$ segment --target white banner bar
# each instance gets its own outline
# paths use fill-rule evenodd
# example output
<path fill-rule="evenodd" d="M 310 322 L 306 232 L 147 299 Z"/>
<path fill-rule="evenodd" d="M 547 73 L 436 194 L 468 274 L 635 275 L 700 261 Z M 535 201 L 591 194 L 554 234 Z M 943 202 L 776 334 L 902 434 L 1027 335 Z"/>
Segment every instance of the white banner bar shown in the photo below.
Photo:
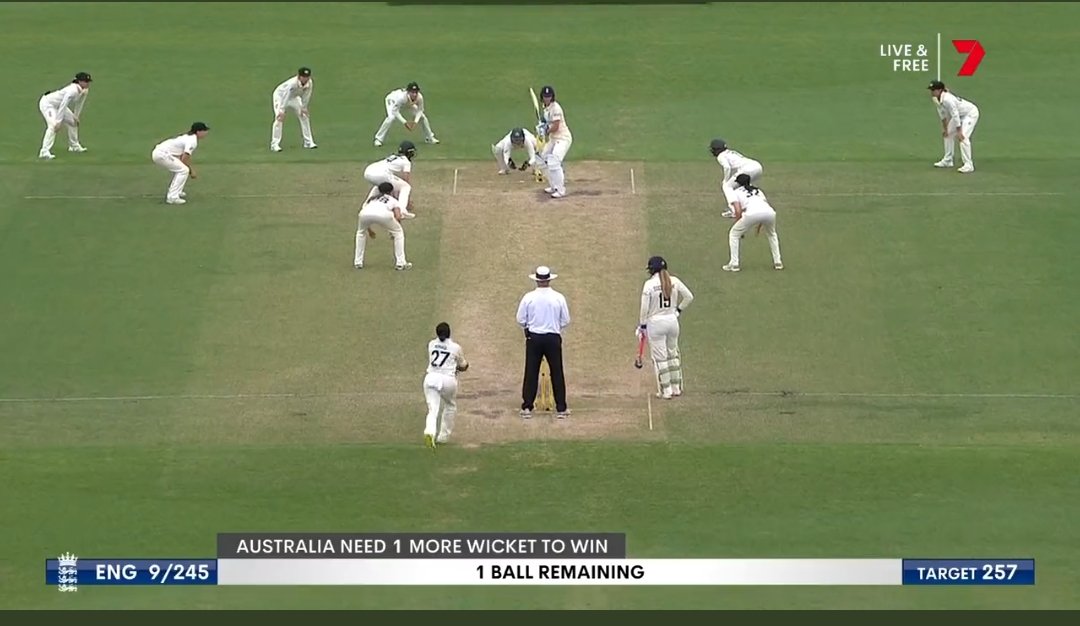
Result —
<path fill-rule="evenodd" d="M 433 559 L 218 559 L 218 585 L 379 585 L 417 586 L 498 585 L 692 585 L 902 585 L 902 559 L 653 559 L 543 560 L 539 559 L 501 560 Z"/>

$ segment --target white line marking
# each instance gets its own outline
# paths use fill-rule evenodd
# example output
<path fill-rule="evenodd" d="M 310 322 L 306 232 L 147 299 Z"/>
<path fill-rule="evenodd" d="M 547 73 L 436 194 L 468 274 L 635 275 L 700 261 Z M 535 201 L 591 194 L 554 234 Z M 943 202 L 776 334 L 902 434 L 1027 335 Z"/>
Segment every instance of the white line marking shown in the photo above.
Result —
<path fill-rule="evenodd" d="M 982 197 L 1033 197 L 1066 196 L 1066 192 L 1028 191 L 1008 191 L 994 192 L 963 191 L 959 192 L 838 192 L 820 193 L 798 192 L 774 192 L 776 196 L 801 197 Z M 363 193 L 336 193 L 270 194 L 249 194 L 205 196 L 209 199 L 261 199 L 284 198 L 348 198 L 353 199 L 363 197 Z M 84 195 L 53 195 L 49 196 L 34 195 L 21 197 L 25 200 L 120 200 L 157 198 L 157 195 L 133 195 L 129 196 L 113 195 L 90 196 Z M 719 197 L 717 192 L 652 189 L 652 193 L 684 197 Z M 487 197 L 491 197 L 492 191 L 476 190 L 462 193 Z M 534 195 L 530 192 L 503 192 L 503 195 Z M 457 170 L 455 170 L 454 186 L 450 195 L 457 195 Z M 623 194 L 618 192 L 604 193 L 604 195 L 618 196 Z M 636 189 L 632 189 L 632 194 L 636 194 Z"/>
<path fill-rule="evenodd" d="M 653 429 L 653 416 L 651 398 L 651 393 L 647 395 L 648 419 L 649 430 L 652 431 Z"/>
<path fill-rule="evenodd" d="M 265 393 L 145 395 L 29 397 L 18 397 L 0 398 L 0 403 L 69 403 L 94 402 L 162 401 L 227 400 L 275 399 L 361 398 L 368 397 L 396 397 L 409 398 L 416 397 L 417 393 L 410 391 L 372 391 L 317 393 Z M 885 399 L 889 398 L 904 399 L 994 399 L 1017 400 L 1080 400 L 1080 394 L 1030 393 L 919 393 L 857 392 L 821 392 L 715 390 L 694 394 L 683 394 L 684 399 L 699 396 L 799 397 L 827 397 Z M 615 392 L 587 394 L 584 399 L 601 398 L 630 398 L 630 394 Z M 458 398 L 468 400 L 471 393 L 460 393 Z M 651 394 L 648 401 L 651 407 Z M 508 391 L 508 397 L 514 394 Z"/>
<path fill-rule="evenodd" d="M 937 80 L 941 80 L 941 33 L 937 33 Z"/>
<path fill-rule="evenodd" d="M 635 174 L 633 168 L 630 168 L 630 177 L 631 193 L 636 194 Z"/>

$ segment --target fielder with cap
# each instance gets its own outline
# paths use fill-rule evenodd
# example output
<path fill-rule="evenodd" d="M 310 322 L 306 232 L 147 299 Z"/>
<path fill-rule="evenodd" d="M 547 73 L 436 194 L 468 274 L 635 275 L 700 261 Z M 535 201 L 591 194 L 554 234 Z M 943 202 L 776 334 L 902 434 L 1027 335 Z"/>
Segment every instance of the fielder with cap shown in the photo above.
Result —
<path fill-rule="evenodd" d="M 561 198 L 566 196 L 565 177 L 563 162 L 572 144 L 573 139 L 560 103 L 557 102 L 554 88 L 550 86 L 543 86 L 540 95 L 543 106 L 542 122 L 538 125 L 538 134 L 546 140 L 540 159 L 540 166 L 551 185 L 543 190 L 553 198 Z"/>
<path fill-rule="evenodd" d="M 78 72 L 69 84 L 59 89 L 45 92 L 39 100 L 39 110 L 45 121 L 46 127 L 38 157 L 49 161 L 55 158 L 51 151 L 55 141 L 56 134 L 62 127 L 66 128 L 68 140 L 68 151 L 76 153 L 86 152 L 79 139 L 80 116 L 86 100 L 92 79 L 91 74 L 84 72 Z"/>
<path fill-rule="evenodd" d="M 208 134 L 210 127 L 202 122 L 194 122 L 187 133 L 166 140 L 156 145 L 151 155 L 154 163 L 172 172 L 173 176 L 166 194 L 166 203 L 177 205 L 186 203 L 184 188 L 189 178 L 197 178 L 192 166 L 191 159 L 199 141 Z"/>
<path fill-rule="evenodd" d="M 405 235 L 401 224 L 402 214 L 400 202 L 393 196 L 393 185 L 388 182 L 382 182 L 373 190 L 374 194 L 365 201 L 358 215 L 354 259 L 354 268 L 363 270 L 367 241 L 368 237 L 375 238 L 373 227 L 378 226 L 386 230 L 392 239 L 396 271 L 412 269 L 412 264 L 406 260 L 405 249 Z"/>
<path fill-rule="evenodd" d="M 411 141 L 405 140 L 399 146 L 398 152 L 378 161 L 371 163 L 365 168 L 364 175 L 365 180 L 373 185 L 369 199 L 375 196 L 377 191 L 376 187 L 383 183 L 390 183 L 393 188 L 393 195 L 399 200 L 403 217 L 410 219 L 416 215 L 409 211 L 411 204 L 411 173 L 412 161 L 416 154 L 416 147 Z"/>
<path fill-rule="evenodd" d="M 411 82 L 404 88 L 395 89 L 385 97 L 386 117 L 376 133 L 373 144 L 377 147 L 382 146 L 391 126 L 395 120 L 403 124 L 410 132 L 418 123 L 422 125 L 426 143 L 433 144 L 440 143 L 433 133 L 424 109 L 424 99 L 419 86 L 416 82 Z M 413 117 L 411 121 L 405 119 L 401 112 L 404 108 L 412 111 Z"/>
<path fill-rule="evenodd" d="M 550 281 L 558 277 L 546 266 L 540 266 L 528 277 L 536 282 L 536 288 L 522 296 L 517 312 L 517 322 L 524 331 L 526 342 L 525 364 L 522 394 L 521 418 L 530 419 L 537 394 L 541 364 L 546 359 L 550 371 L 557 418 L 561 420 L 569 416 L 566 395 L 566 387 L 562 356 L 562 332 L 571 321 L 566 299 L 563 295 L 550 287 Z"/>
<path fill-rule="evenodd" d="M 647 261 L 647 268 L 650 278 L 645 281 L 641 295 L 637 337 L 647 337 L 657 381 L 657 396 L 666 400 L 682 395 L 683 379 L 678 341 L 680 332 L 679 317 L 694 299 L 694 295 L 681 280 L 668 272 L 666 259 L 655 255 Z"/>
<path fill-rule="evenodd" d="M 751 177 L 747 174 L 740 174 L 736 179 L 735 199 L 733 203 L 734 216 L 736 220 L 729 233 L 730 262 L 722 267 L 723 271 L 740 272 L 740 244 L 744 234 L 752 227 L 757 226 L 758 231 L 765 230 L 775 269 L 783 270 L 778 236 L 776 230 L 776 211 L 769 203 L 763 191 L 751 184 Z"/>
<path fill-rule="evenodd" d="M 710 141 L 710 151 L 722 168 L 723 172 L 722 188 L 728 207 L 722 214 L 723 217 L 733 217 L 734 213 L 733 208 L 736 187 L 735 178 L 742 174 L 750 175 L 751 180 L 756 182 L 761 177 L 763 169 L 761 163 L 744 155 L 728 146 L 725 140 L 717 138 Z"/>
<path fill-rule="evenodd" d="M 933 165 L 938 168 L 952 168 L 956 141 L 960 141 L 960 150 L 963 164 L 957 171 L 961 173 L 970 173 L 975 171 L 972 156 L 971 138 L 979 118 L 979 109 L 975 104 L 948 91 L 944 83 L 939 80 L 933 80 L 928 87 L 931 93 L 931 97 L 936 106 L 942 126 L 942 134 L 944 146 L 944 157 Z"/>
<path fill-rule="evenodd" d="M 469 365 L 459 344 L 451 338 L 451 330 L 448 323 L 441 322 L 435 328 L 436 338 L 428 342 L 426 375 L 423 381 L 424 396 L 428 407 L 424 431 L 425 445 L 433 449 L 439 444 L 447 443 L 452 432 L 457 409 L 456 400 L 458 385 L 457 374 L 467 370 Z"/>
<path fill-rule="evenodd" d="M 537 137 L 530 132 L 522 128 L 514 128 L 503 138 L 497 143 L 490 147 L 499 167 L 498 174 L 503 175 L 508 174 L 508 170 L 517 169 L 525 172 L 529 166 L 537 164 Z M 524 150 L 526 154 L 520 166 L 516 165 L 511 155 L 514 149 Z"/>
<path fill-rule="evenodd" d="M 291 109 L 299 119 L 303 140 L 303 148 L 314 150 L 317 146 L 312 136 L 309 113 L 309 105 L 313 91 L 312 69 L 305 67 L 300 67 L 296 74 L 278 85 L 272 95 L 272 106 L 274 117 L 270 147 L 271 152 L 280 152 L 283 126 L 287 109 Z"/>

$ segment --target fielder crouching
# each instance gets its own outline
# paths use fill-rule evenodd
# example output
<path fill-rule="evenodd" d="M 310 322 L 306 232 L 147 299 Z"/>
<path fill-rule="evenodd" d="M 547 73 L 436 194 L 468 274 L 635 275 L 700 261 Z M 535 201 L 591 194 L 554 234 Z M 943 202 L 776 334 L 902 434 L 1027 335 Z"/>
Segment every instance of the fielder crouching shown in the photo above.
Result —
<path fill-rule="evenodd" d="M 492 152 L 499 167 L 498 174 L 503 175 L 508 174 L 508 170 L 515 169 L 525 171 L 531 166 L 537 165 L 538 161 L 537 152 L 538 144 L 536 136 L 522 128 L 514 128 L 497 143 L 492 145 Z M 519 167 L 513 160 L 512 152 L 516 149 L 525 151 L 525 158 Z"/>

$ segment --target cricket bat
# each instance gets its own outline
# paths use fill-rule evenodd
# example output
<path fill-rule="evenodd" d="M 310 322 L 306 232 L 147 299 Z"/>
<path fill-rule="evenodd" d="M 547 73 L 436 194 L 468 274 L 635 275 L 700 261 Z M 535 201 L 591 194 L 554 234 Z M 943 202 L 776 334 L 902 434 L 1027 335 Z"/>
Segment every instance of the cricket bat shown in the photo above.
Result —
<path fill-rule="evenodd" d="M 643 333 L 639 338 L 637 353 L 634 363 L 635 368 L 639 369 L 643 368 L 644 364 L 643 358 L 647 340 L 647 336 Z"/>
<path fill-rule="evenodd" d="M 553 411 L 555 407 L 554 404 L 553 388 L 551 382 L 550 371 L 546 360 L 544 360 L 541 365 L 538 396 L 535 405 L 536 410 L 541 411 Z"/>
<path fill-rule="evenodd" d="M 540 108 L 539 100 L 534 90 L 531 86 L 529 89 L 536 116 L 539 124 L 543 120 Z M 541 183 L 545 182 L 545 178 L 541 168 L 534 168 L 534 177 L 537 183 Z M 545 138 L 539 137 L 537 139 L 537 151 L 541 153 L 546 142 Z"/>

